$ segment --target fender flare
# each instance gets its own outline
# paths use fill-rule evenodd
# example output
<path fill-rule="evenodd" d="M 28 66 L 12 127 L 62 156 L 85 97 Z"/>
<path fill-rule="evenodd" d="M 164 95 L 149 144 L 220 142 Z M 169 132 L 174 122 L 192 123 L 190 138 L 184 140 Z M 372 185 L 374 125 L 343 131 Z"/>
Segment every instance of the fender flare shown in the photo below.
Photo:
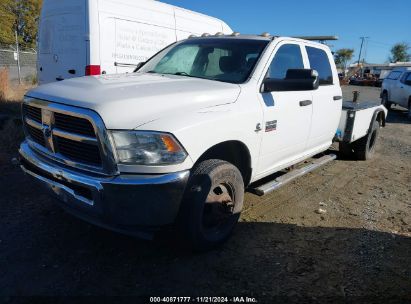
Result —
<path fill-rule="evenodd" d="M 368 135 L 371 131 L 373 126 L 374 121 L 376 121 L 378 116 L 381 112 L 383 113 L 381 121 L 381 126 L 384 127 L 385 127 L 386 123 L 385 111 L 384 113 L 383 109 L 376 109 L 374 112 L 373 117 L 372 117 L 368 131 Z"/>

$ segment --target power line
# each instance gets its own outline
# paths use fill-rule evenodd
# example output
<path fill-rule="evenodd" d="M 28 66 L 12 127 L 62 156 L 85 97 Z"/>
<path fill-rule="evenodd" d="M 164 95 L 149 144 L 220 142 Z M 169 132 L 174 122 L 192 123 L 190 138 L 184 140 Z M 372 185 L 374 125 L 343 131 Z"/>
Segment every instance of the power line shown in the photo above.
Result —
<path fill-rule="evenodd" d="M 382 45 L 387 46 L 391 46 L 393 45 L 388 43 L 372 40 L 368 40 L 370 43 Z"/>

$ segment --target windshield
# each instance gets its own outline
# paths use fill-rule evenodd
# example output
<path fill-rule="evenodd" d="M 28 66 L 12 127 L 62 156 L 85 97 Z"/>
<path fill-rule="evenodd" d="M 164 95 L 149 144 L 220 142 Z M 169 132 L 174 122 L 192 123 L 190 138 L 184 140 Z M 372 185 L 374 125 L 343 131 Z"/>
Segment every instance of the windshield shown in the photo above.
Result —
<path fill-rule="evenodd" d="M 208 38 L 206 39 L 191 39 L 171 46 L 162 51 L 149 60 L 138 72 L 147 73 L 153 73 L 179 75 L 233 83 L 242 83 L 246 81 L 264 49 L 269 42 L 265 40 L 257 40 L 233 38 Z"/>

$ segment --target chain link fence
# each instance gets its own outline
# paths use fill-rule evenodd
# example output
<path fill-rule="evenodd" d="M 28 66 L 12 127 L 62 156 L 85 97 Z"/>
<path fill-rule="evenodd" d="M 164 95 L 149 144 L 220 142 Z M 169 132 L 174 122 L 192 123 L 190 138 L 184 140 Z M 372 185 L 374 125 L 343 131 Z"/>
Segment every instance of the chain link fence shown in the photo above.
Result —
<path fill-rule="evenodd" d="M 4 46 L 0 46 L 0 70 L 7 69 L 8 73 L 9 83 L 19 83 L 19 68 L 18 64 L 20 60 L 20 64 L 20 78 L 22 83 L 29 84 L 37 84 L 37 54 L 34 49 L 30 50 L 23 50 L 17 53 L 15 46 L 6 46 L 2 45 Z M 17 60 L 19 55 L 19 60 Z"/>

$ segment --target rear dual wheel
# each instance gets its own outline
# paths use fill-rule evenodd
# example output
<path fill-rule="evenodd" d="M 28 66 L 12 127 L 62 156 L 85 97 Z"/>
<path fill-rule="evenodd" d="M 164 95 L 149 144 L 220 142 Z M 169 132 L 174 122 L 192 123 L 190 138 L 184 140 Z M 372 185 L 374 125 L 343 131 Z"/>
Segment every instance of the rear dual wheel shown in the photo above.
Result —
<path fill-rule="evenodd" d="M 374 155 L 377 141 L 379 133 L 380 125 L 378 121 L 374 121 L 370 131 L 367 135 L 360 139 L 352 143 L 348 143 L 340 142 L 339 146 L 339 150 L 343 157 L 352 159 L 361 160 L 367 160 L 371 159 Z"/>
<path fill-rule="evenodd" d="M 233 165 L 225 161 L 214 159 L 203 161 L 195 167 L 189 180 L 179 217 L 179 223 L 180 232 L 191 248 L 197 251 L 203 251 L 211 249 L 224 243 L 229 237 L 239 219 L 243 204 L 244 192 L 244 183 L 240 171 Z"/>

